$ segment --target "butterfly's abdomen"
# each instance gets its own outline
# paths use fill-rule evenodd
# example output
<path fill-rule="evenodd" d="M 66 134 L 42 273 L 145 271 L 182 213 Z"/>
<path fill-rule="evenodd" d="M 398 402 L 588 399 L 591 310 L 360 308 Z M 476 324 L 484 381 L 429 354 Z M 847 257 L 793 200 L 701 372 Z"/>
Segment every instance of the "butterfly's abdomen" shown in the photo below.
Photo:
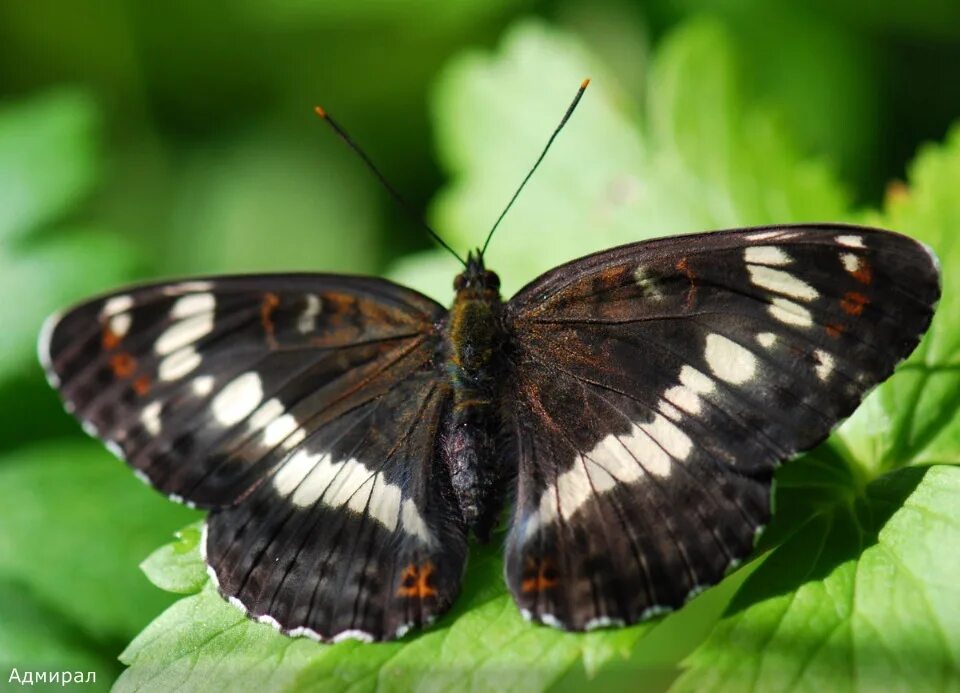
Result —
<path fill-rule="evenodd" d="M 459 291 L 450 313 L 448 328 L 448 374 L 454 391 L 454 401 L 443 443 L 443 456 L 466 524 L 481 540 L 486 538 L 500 508 L 500 483 L 502 478 L 497 451 L 497 433 L 500 429 L 499 410 L 504 334 L 501 319 L 501 301 L 497 289 L 486 287 L 467 287 Z"/>

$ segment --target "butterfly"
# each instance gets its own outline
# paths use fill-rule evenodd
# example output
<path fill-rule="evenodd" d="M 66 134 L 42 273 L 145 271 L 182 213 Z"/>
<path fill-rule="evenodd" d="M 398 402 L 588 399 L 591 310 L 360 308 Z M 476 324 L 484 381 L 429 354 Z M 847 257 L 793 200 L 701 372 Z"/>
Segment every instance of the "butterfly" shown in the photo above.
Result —
<path fill-rule="evenodd" d="M 940 293 L 938 264 L 930 248 L 897 233 L 845 224 L 809 224 L 737 229 L 638 242 L 583 257 L 549 271 L 503 302 L 497 275 L 485 267 L 483 248 L 469 254 L 453 284 L 457 295 L 450 310 L 413 290 L 379 278 L 309 273 L 206 277 L 136 286 L 90 300 L 48 320 L 40 338 L 39 358 L 68 410 L 151 486 L 177 501 L 209 511 L 201 544 L 210 577 L 224 597 L 255 619 L 290 635 L 325 641 L 393 639 L 432 622 L 455 601 L 466 566 L 469 535 L 487 539 L 506 505 L 512 507 L 505 542 L 505 581 L 524 618 L 575 632 L 634 623 L 676 609 L 741 563 L 770 517 L 772 476 L 779 464 L 816 445 L 913 351 L 930 323 Z"/>

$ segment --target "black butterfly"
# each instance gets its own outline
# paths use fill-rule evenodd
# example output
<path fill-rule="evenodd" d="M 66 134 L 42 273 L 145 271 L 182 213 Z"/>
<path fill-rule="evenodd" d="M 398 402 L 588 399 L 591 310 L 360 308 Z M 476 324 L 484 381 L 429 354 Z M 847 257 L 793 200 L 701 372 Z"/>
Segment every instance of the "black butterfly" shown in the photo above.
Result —
<path fill-rule="evenodd" d="M 516 497 L 506 547 L 506 581 L 525 617 L 570 631 L 632 623 L 678 607 L 741 562 L 770 515 L 771 478 L 777 464 L 816 444 L 914 349 L 931 320 L 940 289 L 936 259 L 927 247 L 896 233 L 853 226 L 823 224 L 743 229 L 640 242 L 592 255 L 551 270 L 502 304 L 497 276 L 485 268 L 481 250 L 467 258 L 450 311 L 423 295 L 382 279 L 324 274 L 292 274 L 216 277 L 140 286 L 92 300 L 48 321 L 40 342 L 40 359 L 71 412 L 151 485 L 178 501 L 210 511 L 202 542 L 210 575 L 229 602 L 284 632 L 322 640 L 395 638 L 432 621 L 455 600 L 465 568 L 468 532 L 486 539 L 506 497 Z"/>

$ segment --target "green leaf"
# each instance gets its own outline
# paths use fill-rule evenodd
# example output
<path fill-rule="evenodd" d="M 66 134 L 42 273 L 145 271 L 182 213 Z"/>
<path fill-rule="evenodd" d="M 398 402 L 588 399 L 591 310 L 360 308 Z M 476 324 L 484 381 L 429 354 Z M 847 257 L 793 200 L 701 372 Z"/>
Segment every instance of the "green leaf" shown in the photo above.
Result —
<path fill-rule="evenodd" d="M 99 162 L 97 141 L 98 117 L 94 105 L 84 93 L 74 90 L 60 90 L 0 108 L 0 210 L 0 242 L 9 244 L 48 223 L 55 221 L 90 193 L 99 176 Z"/>
<path fill-rule="evenodd" d="M 60 614 L 63 620 L 99 643 L 124 642 L 171 601 L 170 596 L 155 589 L 136 568 L 137 563 L 176 528 L 198 514 L 166 501 L 137 481 L 126 467 L 95 443 L 65 441 L 19 448 L 0 456 L 0 487 L 4 493 L 3 530 L 0 534 L 0 579 L 14 581 Z"/>
<path fill-rule="evenodd" d="M 199 543 L 202 535 L 202 522 L 185 528 L 176 533 L 176 541 L 159 548 L 139 565 L 152 583 L 163 590 L 181 594 L 194 594 L 200 591 L 207 581 L 207 574 L 202 560 L 198 560 Z"/>
<path fill-rule="evenodd" d="M 589 252 L 657 236 L 733 226 L 846 217 L 847 196 L 826 167 L 800 153 L 776 118 L 768 111 L 745 103 L 735 44 L 718 23 L 700 20 L 685 24 L 666 39 L 656 55 L 648 79 L 647 112 L 636 113 L 607 72 L 574 40 L 531 21 L 512 28 L 498 54 L 469 54 L 454 62 L 436 87 L 435 107 L 440 158 L 455 179 L 434 202 L 434 224 L 456 248 L 477 247 L 537 156 L 583 76 L 594 78 L 578 109 L 545 160 L 498 230 L 488 253 L 488 264 L 499 272 L 507 297 L 530 279 L 556 265 Z M 449 278 L 457 266 L 440 252 L 433 253 L 438 269 L 428 271 L 426 258 L 399 267 L 393 277 L 449 301 L 451 280 L 439 281 L 445 267 Z"/>
<path fill-rule="evenodd" d="M 838 503 L 815 515 L 767 558 L 746 582 L 713 635 L 686 663 L 690 668 L 676 684 L 676 690 L 786 690 L 798 687 L 833 690 L 881 690 L 898 683 L 914 690 L 941 690 L 960 675 L 960 609 L 955 578 L 960 566 L 960 553 L 942 549 L 960 544 L 960 519 L 954 511 L 960 487 L 960 468 L 941 466 L 900 470 L 875 481 L 852 503 Z"/>

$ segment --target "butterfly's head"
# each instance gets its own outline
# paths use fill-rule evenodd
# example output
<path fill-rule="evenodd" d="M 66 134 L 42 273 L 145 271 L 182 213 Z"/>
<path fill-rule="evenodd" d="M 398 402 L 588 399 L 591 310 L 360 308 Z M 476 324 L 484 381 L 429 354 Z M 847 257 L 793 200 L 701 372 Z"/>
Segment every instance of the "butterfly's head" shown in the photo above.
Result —
<path fill-rule="evenodd" d="M 454 279 L 454 288 L 458 295 L 466 293 L 481 295 L 487 293 L 499 295 L 500 281 L 497 274 L 485 268 L 482 253 L 478 252 L 469 252 L 464 271 Z"/>

